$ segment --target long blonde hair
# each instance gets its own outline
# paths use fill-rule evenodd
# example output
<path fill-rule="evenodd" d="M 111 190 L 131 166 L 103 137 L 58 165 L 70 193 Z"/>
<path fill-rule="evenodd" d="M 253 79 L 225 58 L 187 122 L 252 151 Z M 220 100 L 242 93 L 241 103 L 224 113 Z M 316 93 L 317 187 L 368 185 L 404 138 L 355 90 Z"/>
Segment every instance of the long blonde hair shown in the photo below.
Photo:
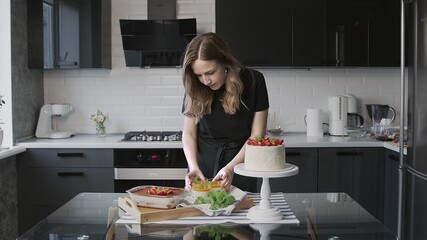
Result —
<path fill-rule="evenodd" d="M 196 37 L 187 45 L 183 62 L 183 84 L 185 89 L 184 114 L 196 118 L 197 122 L 205 115 L 211 113 L 211 107 L 214 96 L 214 91 L 202 84 L 192 70 L 191 64 L 197 59 L 204 60 L 215 60 L 222 64 L 227 72 L 225 82 L 225 89 L 222 101 L 222 106 L 227 114 L 235 114 L 240 105 L 243 88 L 243 84 L 239 77 L 239 72 L 241 68 L 241 64 L 239 62 L 232 54 L 225 42 L 215 33 L 206 33 Z"/>

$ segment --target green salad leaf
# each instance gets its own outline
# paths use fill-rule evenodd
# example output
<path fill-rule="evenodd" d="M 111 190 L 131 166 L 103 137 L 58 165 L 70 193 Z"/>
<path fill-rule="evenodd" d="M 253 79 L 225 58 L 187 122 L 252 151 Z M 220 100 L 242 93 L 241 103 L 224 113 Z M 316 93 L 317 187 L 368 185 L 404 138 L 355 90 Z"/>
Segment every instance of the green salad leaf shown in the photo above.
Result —
<path fill-rule="evenodd" d="M 216 210 L 227 207 L 235 202 L 235 198 L 227 192 L 223 190 L 216 190 L 218 191 L 214 191 L 208 192 L 208 194 L 207 195 L 202 197 L 202 196 L 197 197 L 195 201 L 194 200 L 194 204 L 198 205 L 199 204 L 210 204 L 209 210 Z"/>

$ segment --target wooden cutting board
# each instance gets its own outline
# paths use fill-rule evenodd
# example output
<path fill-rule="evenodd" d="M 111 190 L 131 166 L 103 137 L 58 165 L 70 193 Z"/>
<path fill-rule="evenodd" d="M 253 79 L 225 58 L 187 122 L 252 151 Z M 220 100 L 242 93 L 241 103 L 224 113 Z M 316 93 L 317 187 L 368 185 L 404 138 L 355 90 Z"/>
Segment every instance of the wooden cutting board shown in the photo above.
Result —
<path fill-rule="evenodd" d="M 203 215 L 203 212 L 195 208 L 191 207 L 185 208 L 163 209 L 152 208 L 144 207 L 140 207 L 132 200 L 128 197 L 118 197 L 118 203 L 119 207 L 126 213 L 132 216 L 135 220 L 141 224 L 143 223 L 174 219 L 186 217 L 199 216 Z M 246 197 L 236 206 L 235 210 L 248 209 L 252 207 L 253 203 L 252 199 Z"/>

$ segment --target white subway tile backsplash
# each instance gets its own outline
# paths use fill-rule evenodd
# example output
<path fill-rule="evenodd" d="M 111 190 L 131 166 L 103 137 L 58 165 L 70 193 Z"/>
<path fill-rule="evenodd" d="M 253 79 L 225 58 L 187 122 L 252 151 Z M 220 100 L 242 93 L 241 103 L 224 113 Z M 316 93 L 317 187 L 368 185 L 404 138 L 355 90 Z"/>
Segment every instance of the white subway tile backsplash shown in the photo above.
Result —
<path fill-rule="evenodd" d="M 183 102 L 183 95 L 179 96 L 163 96 L 161 101 L 161 105 L 164 106 L 179 106 L 181 111 L 181 109 Z"/>
<path fill-rule="evenodd" d="M 80 95 L 86 96 L 88 95 L 92 95 L 98 98 L 102 98 L 106 96 L 112 96 L 113 94 L 113 88 L 112 88 L 108 86 L 99 86 L 93 85 L 95 86 L 85 86 L 80 88 Z"/>
<path fill-rule="evenodd" d="M 374 68 L 352 67 L 354 68 L 350 67 L 346 69 L 346 73 L 349 75 L 377 75 L 381 74 L 381 72 L 380 68 Z"/>
<path fill-rule="evenodd" d="M 298 106 L 305 108 L 309 107 L 310 108 L 317 108 L 318 106 L 327 105 L 327 96 L 307 96 L 301 95 L 296 98 L 297 100 L 295 105 Z"/>
<path fill-rule="evenodd" d="M 346 86 L 344 85 L 328 85 L 326 86 L 314 86 L 314 95 L 322 96 L 337 95 L 342 95 L 346 93 Z"/>
<path fill-rule="evenodd" d="M 107 106 L 110 107 L 119 107 L 124 105 L 128 102 L 126 97 L 118 97 L 110 95 L 103 95 L 101 96 L 97 96 L 96 99 L 96 103 L 95 101 L 96 106 L 103 107 Z"/>
<path fill-rule="evenodd" d="M 272 84 L 291 85 L 296 85 L 296 76 L 294 75 L 285 75 L 281 76 L 280 74 L 274 75 L 272 75 L 265 71 L 262 72 L 265 78 L 267 85 L 271 83 Z"/>
<path fill-rule="evenodd" d="M 294 95 L 269 95 L 269 98 L 270 106 L 277 105 L 295 105 L 296 103 L 296 96 Z"/>
<path fill-rule="evenodd" d="M 299 86 L 287 85 L 284 85 L 280 86 L 280 94 L 285 95 L 305 96 L 312 96 L 314 93 L 313 86 L 303 86 L 297 85 Z M 273 91 L 270 91 L 270 88 L 269 90 L 269 94 L 272 94 Z"/>
<path fill-rule="evenodd" d="M 280 85 L 276 84 L 267 84 L 267 90 L 270 96 L 273 95 L 279 95 L 280 93 Z"/>
<path fill-rule="evenodd" d="M 329 84 L 329 76 L 325 75 L 300 75 L 296 78 L 298 86 L 299 85 L 325 85 Z"/>
<path fill-rule="evenodd" d="M 363 76 L 347 75 L 343 75 L 340 74 L 336 75 L 331 75 L 329 78 L 329 83 L 333 85 L 361 85 L 363 82 Z"/>
<path fill-rule="evenodd" d="M 138 96 L 133 96 L 129 97 L 129 105 L 132 106 L 147 106 L 145 107 L 154 106 L 160 106 L 161 104 L 162 97 L 160 96 L 146 96 L 141 94 Z"/>
<path fill-rule="evenodd" d="M 181 115 L 173 117 L 163 117 L 163 123 L 162 121 L 163 126 L 169 126 L 164 128 L 165 131 L 172 131 L 183 130 L 183 116 L 181 113 Z"/>
<path fill-rule="evenodd" d="M 163 130 L 165 128 L 162 124 L 162 117 L 134 117 L 136 118 L 131 118 L 129 122 L 129 126 L 126 126 L 128 130 L 159 130 L 159 129 Z"/>
<path fill-rule="evenodd" d="M 65 117 L 58 119 L 58 129 L 83 133 L 95 133 L 95 126 L 89 119 L 90 114 L 99 109 L 109 114 L 109 120 L 106 125 L 108 133 L 121 133 L 133 130 L 182 130 L 183 117 L 181 111 L 184 92 L 181 76 L 181 68 L 161 68 L 143 69 L 136 67 L 126 67 L 122 45 L 119 23 L 119 19 L 147 19 L 147 0 L 113 0 L 112 5 L 112 69 L 48 70 L 44 71 L 45 103 L 70 102 L 75 110 Z M 276 124 L 284 127 L 286 131 L 306 131 L 304 117 L 307 108 L 322 108 L 324 121 L 327 122 L 328 109 L 327 96 L 350 93 L 355 95 L 358 99 L 358 108 L 366 117 L 366 108 L 364 104 L 369 103 L 389 104 L 399 112 L 400 78 L 400 68 L 339 68 L 326 67 L 322 68 L 276 69 L 258 69 L 265 77 L 269 93 L 270 107 L 269 111 L 275 115 Z M 215 0 L 177 0 L 177 18 L 197 18 L 197 29 L 199 33 L 215 31 Z"/>
<path fill-rule="evenodd" d="M 162 79 L 162 83 L 163 85 L 172 86 L 172 85 L 177 86 L 181 86 L 182 84 L 182 79 L 181 72 L 177 73 L 179 74 L 172 75 L 168 75 L 163 77 Z"/>
<path fill-rule="evenodd" d="M 348 84 L 347 89 L 347 93 L 352 94 L 356 96 L 362 97 L 367 96 L 378 96 L 379 94 L 379 87 L 377 86 L 373 86 L 363 85 L 355 86 L 351 85 L 350 87 Z"/>
<path fill-rule="evenodd" d="M 372 75 L 370 76 L 364 76 L 363 80 L 363 84 L 372 85 L 381 85 L 394 84 L 395 80 L 395 78 L 389 76 L 377 75 Z"/>
<path fill-rule="evenodd" d="M 162 76 L 160 75 L 145 75 L 141 74 L 140 76 L 133 76 L 131 77 L 131 81 L 129 87 L 136 86 L 134 85 L 149 86 L 156 86 L 161 85 Z"/>
<path fill-rule="evenodd" d="M 145 95 L 156 96 L 173 96 L 178 94 L 178 87 L 176 86 L 147 86 L 146 89 Z"/>
<path fill-rule="evenodd" d="M 347 73 L 346 68 L 337 68 L 326 67 L 322 68 L 314 68 L 310 69 L 310 72 L 315 75 L 328 75 L 332 76 L 337 75 L 346 75 Z"/>
<path fill-rule="evenodd" d="M 165 106 L 167 107 L 161 106 L 159 106 L 155 107 L 151 106 L 146 108 L 146 116 L 159 117 L 161 117 L 165 116 L 170 117 L 177 116 L 177 114 L 181 113 L 181 108 L 178 106 Z"/>

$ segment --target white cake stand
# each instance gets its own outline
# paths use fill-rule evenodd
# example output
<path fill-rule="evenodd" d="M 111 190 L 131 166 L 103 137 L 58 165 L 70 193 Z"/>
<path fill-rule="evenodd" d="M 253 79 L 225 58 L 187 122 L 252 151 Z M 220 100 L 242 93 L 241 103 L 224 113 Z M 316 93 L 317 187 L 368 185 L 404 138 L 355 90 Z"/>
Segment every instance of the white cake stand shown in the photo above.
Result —
<path fill-rule="evenodd" d="M 275 171 L 254 171 L 245 169 L 244 163 L 240 163 L 234 167 L 234 172 L 240 175 L 251 177 L 262 177 L 262 182 L 260 194 L 261 198 L 259 205 L 254 206 L 248 211 L 247 217 L 255 222 L 272 222 L 279 221 L 284 217 L 280 209 L 271 206 L 270 198 L 271 192 L 269 178 L 276 178 L 293 176 L 299 173 L 299 168 L 295 165 L 290 164 L 286 164 L 284 169 L 279 170 Z"/>

